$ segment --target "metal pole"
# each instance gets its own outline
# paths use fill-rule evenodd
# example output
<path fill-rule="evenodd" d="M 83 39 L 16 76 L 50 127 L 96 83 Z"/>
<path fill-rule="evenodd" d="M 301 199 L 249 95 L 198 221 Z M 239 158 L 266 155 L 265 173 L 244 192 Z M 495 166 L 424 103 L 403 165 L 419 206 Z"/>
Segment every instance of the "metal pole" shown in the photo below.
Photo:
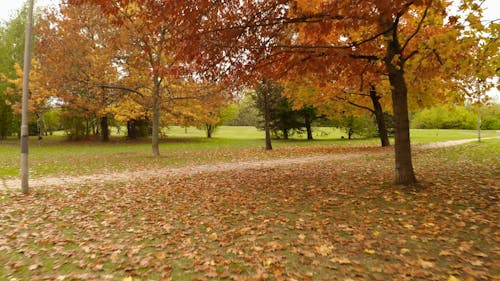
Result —
<path fill-rule="evenodd" d="M 34 0 L 30 0 L 29 3 L 28 13 L 26 27 L 25 42 L 24 57 L 23 80 L 22 107 L 21 137 L 21 183 L 22 191 L 25 195 L 29 192 L 28 169 L 28 139 L 29 135 L 28 126 L 28 110 L 29 88 L 29 76 L 31 65 L 31 52 L 32 32 L 32 28 Z"/>

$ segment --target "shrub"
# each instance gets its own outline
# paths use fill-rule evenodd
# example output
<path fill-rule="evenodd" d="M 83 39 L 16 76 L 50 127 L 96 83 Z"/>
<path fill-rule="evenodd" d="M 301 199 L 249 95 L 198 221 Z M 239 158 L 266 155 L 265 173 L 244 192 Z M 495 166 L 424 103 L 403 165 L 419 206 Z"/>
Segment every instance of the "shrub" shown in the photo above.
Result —
<path fill-rule="evenodd" d="M 487 130 L 500 130 L 500 104 L 496 104 L 488 107 L 482 110 L 482 117 L 481 128 Z"/>
<path fill-rule="evenodd" d="M 475 113 L 469 110 L 464 107 L 455 107 L 451 109 L 437 108 L 431 108 L 425 109 L 417 113 L 413 116 L 411 124 L 412 128 L 421 129 L 475 129 L 477 126 L 477 117 Z"/>

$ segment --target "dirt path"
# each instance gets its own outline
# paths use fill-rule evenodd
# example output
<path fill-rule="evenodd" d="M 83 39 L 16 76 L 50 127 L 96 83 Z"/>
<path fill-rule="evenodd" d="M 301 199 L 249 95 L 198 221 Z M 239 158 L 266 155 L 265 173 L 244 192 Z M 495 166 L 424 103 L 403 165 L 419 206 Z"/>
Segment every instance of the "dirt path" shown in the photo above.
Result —
<path fill-rule="evenodd" d="M 477 141 L 477 137 L 473 139 L 469 139 L 455 140 L 440 142 L 431 143 L 415 146 L 416 149 L 428 149 L 446 147 L 459 145 L 472 142 Z M 487 138 L 482 138 L 483 140 L 488 139 L 500 138 L 500 137 L 491 137 Z"/>
<path fill-rule="evenodd" d="M 392 152 L 358 152 L 334 154 L 294 158 L 248 161 L 233 163 L 222 162 L 176 168 L 168 168 L 139 171 L 126 171 L 113 173 L 86 175 L 88 176 L 58 177 L 46 177 L 42 179 L 30 179 L 30 187 L 43 187 L 54 186 L 75 185 L 92 182 L 96 183 L 132 181 L 140 179 L 142 180 L 157 177 L 172 177 L 205 173 L 227 171 L 268 168 L 273 167 L 312 163 L 317 162 L 332 161 L 357 158 L 369 155 L 380 155 L 392 153 Z M 440 142 L 421 145 L 413 147 L 417 150 L 454 146 L 475 141 L 478 139 L 464 139 L 459 140 Z M 10 180 L 2 180 L 0 183 L 0 189 L 14 189 L 20 187 L 20 179 L 12 179 Z"/>

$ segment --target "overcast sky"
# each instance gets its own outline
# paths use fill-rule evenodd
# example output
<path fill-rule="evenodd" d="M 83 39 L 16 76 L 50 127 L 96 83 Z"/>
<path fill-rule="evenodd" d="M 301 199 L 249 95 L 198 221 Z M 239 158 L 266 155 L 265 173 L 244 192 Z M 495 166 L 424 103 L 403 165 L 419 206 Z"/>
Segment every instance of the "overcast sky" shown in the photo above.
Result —
<path fill-rule="evenodd" d="M 0 20 L 4 21 L 9 19 L 14 13 L 18 9 L 22 6 L 25 1 L 23 0 L 0 0 Z M 486 8 L 485 15 L 485 19 L 496 19 L 500 18 L 500 0 L 486 0 L 484 4 Z M 56 5 L 60 0 L 35 0 L 36 6 L 38 7 L 50 5 Z"/>

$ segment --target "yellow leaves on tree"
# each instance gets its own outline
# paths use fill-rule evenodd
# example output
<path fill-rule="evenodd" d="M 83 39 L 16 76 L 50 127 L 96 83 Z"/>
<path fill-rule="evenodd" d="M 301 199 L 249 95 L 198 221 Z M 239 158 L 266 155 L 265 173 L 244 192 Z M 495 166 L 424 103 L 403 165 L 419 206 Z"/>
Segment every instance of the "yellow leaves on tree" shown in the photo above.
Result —
<path fill-rule="evenodd" d="M 40 64 L 35 60 L 33 60 L 32 65 L 32 71 L 30 71 L 30 87 L 29 91 L 30 97 L 28 105 L 29 106 L 28 110 L 32 113 L 39 114 L 43 113 L 49 106 L 48 101 L 53 94 L 50 90 L 43 86 L 45 82 L 40 69 Z M 11 85 L 5 90 L 8 95 L 22 96 L 22 86 L 23 72 L 22 67 L 15 63 L 14 67 L 17 78 L 13 79 L 10 79 L 3 75 L 0 78 Z M 21 112 L 21 103 L 16 103 L 11 105 L 17 113 Z"/>

